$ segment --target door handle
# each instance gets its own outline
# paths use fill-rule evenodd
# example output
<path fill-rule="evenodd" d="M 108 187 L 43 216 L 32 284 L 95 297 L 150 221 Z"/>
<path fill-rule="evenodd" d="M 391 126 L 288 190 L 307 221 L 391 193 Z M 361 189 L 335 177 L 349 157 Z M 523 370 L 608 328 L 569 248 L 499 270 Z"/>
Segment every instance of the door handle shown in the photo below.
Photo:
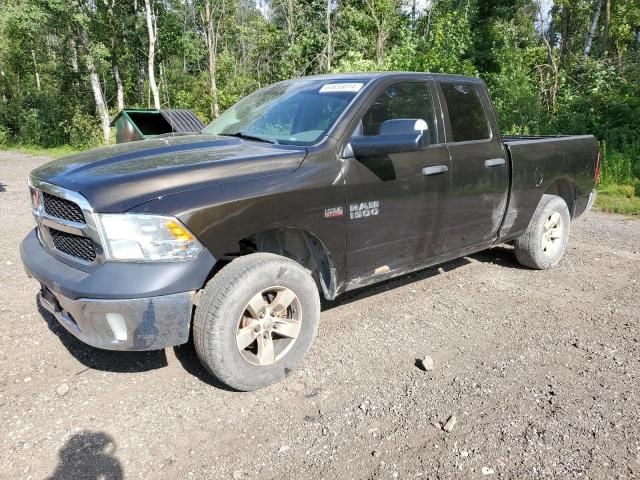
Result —
<path fill-rule="evenodd" d="M 484 162 L 485 166 L 489 168 L 499 166 L 505 165 L 506 162 L 504 158 L 495 158 L 493 159 L 489 159 Z"/>
<path fill-rule="evenodd" d="M 448 172 L 448 166 L 444 165 L 433 165 L 435 166 L 430 166 L 422 168 L 422 174 L 426 176 L 436 175 Z"/>

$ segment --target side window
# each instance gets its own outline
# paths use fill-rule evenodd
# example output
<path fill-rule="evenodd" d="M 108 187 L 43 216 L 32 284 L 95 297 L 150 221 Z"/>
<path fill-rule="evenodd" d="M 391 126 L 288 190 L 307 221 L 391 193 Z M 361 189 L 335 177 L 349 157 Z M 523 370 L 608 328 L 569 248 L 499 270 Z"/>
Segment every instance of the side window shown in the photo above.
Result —
<path fill-rule="evenodd" d="M 374 136 L 379 134 L 381 125 L 384 121 L 392 119 L 422 119 L 428 123 L 431 143 L 435 143 L 436 133 L 434 109 L 430 91 L 426 83 L 407 83 L 392 84 L 379 96 L 363 116 L 361 135 Z"/>
<path fill-rule="evenodd" d="M 441 83 L 441 86 L 447 106 L 452 133 L 453 142 L 459 142 L 490 139 L 491 135 L 487 119 L 476 87 L 467 84 L 449 83 Z"/>

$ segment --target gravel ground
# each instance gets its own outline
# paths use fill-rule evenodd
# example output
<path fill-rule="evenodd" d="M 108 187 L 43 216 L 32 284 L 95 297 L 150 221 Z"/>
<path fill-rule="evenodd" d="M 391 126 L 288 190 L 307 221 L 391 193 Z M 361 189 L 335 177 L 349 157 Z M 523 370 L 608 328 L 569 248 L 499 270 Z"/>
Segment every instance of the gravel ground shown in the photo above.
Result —
<path fill-rule="evenodd" d="M 324 307 L 318 336 L 306 360 L 286 381 L 254 393 L 233 393 L 217 387 L 199 365 L 192 345 L 148 353 L 105 352 L 80 344 L 35 304 L 38 285 L 22 272 L 17 243 L 33 226 L 25 183 L 28 172 L 47 159 L 27 155 L 0 153 L 0 217 L 5 221 L 0 246 L 0 478 L 206 478 L 326 478 L 640 478 L 640 221 L 594 212 L 574 222 L 567 256 L 557 268 L 543 273 L 519 268 L 509 247 L 501 247 L 347 295 Z M 435 363 L 433 371 L 421 371 L 416 360 L 429 354 Z M 449 433 L 441 428 L 453 414 L 457 421 Z"/>

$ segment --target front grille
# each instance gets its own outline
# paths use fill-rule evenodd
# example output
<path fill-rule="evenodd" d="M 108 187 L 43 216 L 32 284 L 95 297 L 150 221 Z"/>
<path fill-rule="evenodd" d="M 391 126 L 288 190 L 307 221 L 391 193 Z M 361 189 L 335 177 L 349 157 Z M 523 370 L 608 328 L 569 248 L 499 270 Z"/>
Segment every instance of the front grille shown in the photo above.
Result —
<path fill-rule="evenodd" d="M 53 241 L 55 248 L 60 251 L 68 255 L 88 261 L 92 262 L 96 259 L 96 254 L 93 242 L 90 238 L 76 235 L 51 228 L 50 227 L 49 232 Z"/>
<path fill-rule="evenodd" d="M 71 201 L 43 192 L 43 202 L 45 211 L 49 216 L 84 224 L 85 222 L 84 216 L 82 210 L 78 205 Z"/>

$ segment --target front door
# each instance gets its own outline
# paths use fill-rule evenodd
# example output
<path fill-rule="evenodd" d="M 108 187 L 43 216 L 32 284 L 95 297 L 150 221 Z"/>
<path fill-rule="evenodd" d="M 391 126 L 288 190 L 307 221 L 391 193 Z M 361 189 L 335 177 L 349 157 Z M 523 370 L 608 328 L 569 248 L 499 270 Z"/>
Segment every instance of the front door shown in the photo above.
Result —
<path fill-rule="evenodd" d="M 441 134 L 437 123 L 431 87 L 427 81 L 406 81 L 387 86 L 375 98 L 363 115 L 354 135 L 372 136 L 379 135 L 381 123 L 393 119 L 422 119 L 428 124 L 428 145 L 416 151 L 365 156 L 345 159 L 344 175 L 347 187 L 347 262 L 348 278 L 356 284 L 391 271 L 397 271 L 443 253 L 448 237 L 442 226 L 444 211 L 451 190 L 450 161 L 447 146 L 438 142 Z"/>

